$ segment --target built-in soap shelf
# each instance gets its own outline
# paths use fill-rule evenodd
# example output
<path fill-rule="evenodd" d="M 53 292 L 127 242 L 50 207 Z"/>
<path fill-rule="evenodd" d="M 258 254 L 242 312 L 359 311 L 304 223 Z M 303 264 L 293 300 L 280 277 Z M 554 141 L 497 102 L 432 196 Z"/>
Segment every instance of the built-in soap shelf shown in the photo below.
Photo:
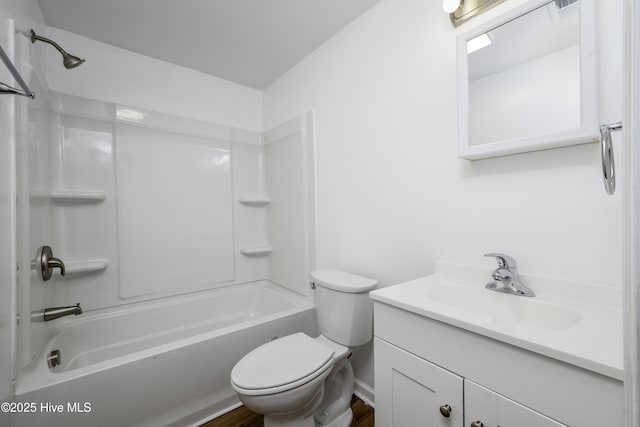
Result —
<path fill-rule="evenodd" d="M 109 266 L 110 262 L 108 259 L 100 258 L 95 259 L 89 259 L 83 260 L 69 261 L 65 262 L 65 277 L 88 274 L 105 270 Z"/>
<path fill-rule="evenodd" d="M 271 246 L 254 246 L 250 247 L 241 248 L 240 251 L 242 254 L 248 257 L 259 257 L 266 256 L 272 253 L 273 249 Z"/>
<path fill-rule="evenodd" d="M 271 203 L 271 199 L 269 197 L 260 195 L 249 195 L 251 196 L 246 196 L 238 198 L 238 202 L 246 206 L 259 207 L 267 206 Z"/>
<path fill-rule="evenodd" d="M 31 197 L 38 198 L 48 198 L 55 202 L 66 203 L 98 203 L 104 201 L 107 197 L 107 192 L 96 190 L 54 190 L 56 191 L 44 192 L 35 192 L 31 194 Z"/>

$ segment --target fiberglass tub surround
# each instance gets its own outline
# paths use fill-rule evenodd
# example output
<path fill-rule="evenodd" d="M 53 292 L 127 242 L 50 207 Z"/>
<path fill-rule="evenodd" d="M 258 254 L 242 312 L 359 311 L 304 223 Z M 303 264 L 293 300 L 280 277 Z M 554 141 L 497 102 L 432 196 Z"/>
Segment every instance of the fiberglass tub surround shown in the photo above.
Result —
<path fill-rule="evenodd" d="M 299 332 L 315 333 L 313 310 L 307 299 L 313 242 L 313 181 L 312 114 L 297 117 L 265 134 L 47 91 L 35 74 L 28 84 L 39 92 L 38 102 L 26 104 L 21 118 L 28 121 L 30 132 L 21 135 L 18 189 L 21 195 L 19 235 L 20 265 L 30 265 L 38 249 L 46 244 L 67 267 L 64 277 L 57 268 L 46 283 L 32 271 L 20 269 L 16 400 L 92 401 L 91 418 L 55 418 L 57 425 L 101 424 L 121 411 L 121 425 L 151 425 L 202 421 L 238 402 L 228 382 L 232 365 L 251 349 L 278 336 Z M 52 307 L 73 306 L 79 302 L 84 314 L 43 322 L 31 314 Z M 32 413 L 18 418 L 18 426 L 45 423 Z M 145 382 L 167 391 L 152 399 Z M 59 352 L 59 365 L 48 367 L 47 359 Z M 141 398 L 125 408 L 129 391 Z M 174 385 L 185 399 L 175 397 Z"/>

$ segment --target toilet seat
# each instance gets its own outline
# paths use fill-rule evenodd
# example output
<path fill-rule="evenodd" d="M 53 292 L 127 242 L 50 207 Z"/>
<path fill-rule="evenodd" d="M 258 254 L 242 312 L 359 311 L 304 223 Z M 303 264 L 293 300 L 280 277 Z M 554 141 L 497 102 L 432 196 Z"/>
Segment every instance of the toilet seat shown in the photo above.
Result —
<path fill-rule="evenodd" d="M 233 388 L 237 391 L 246 395 L 262 395 L 279 393 L 293 389 L 314 380 L 330 369 L 334 363 L 334 350 L 303 333 L 297 333 L 273 341 L 256 348 L 241 359 L 232 370 L 231 381 Z"/>

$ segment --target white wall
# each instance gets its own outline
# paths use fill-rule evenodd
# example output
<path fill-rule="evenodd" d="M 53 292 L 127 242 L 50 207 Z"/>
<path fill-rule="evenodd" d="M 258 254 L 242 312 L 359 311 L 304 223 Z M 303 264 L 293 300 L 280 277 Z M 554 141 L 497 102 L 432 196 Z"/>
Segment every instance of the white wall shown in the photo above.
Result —
<path fill-rule="evenodd" d="M 606 197 L 601 180 L 598 145 L 592 144 L 471 162 L 457 158 L 456 121 L 456 33 L 438 1 L 410 0 L 383 0 L 265 89 L 265 124 L 267 129 L 301 112 L 314 109 L 316 122 L 317 196 L 317 268 L 335 267 L 378 279 L 382 287 L 430 274 L 437 259 L 492 268 L 494 261 L 482 257 L 485 252 L 500 251 L 516 257 L 523 272 L 621 286 L 621 196 Z M 598 0 L 601 62 L 601 121 L 621 120 L 622 44 L 620 3 Z M 354 355 L 356 376 L 373 385 L 371 347 Z M 498 7 L 507 8 L 518 2 L 513 0 Z"/>
<path fill-rule="evenodd" d="M 186 68 L 92 40 L 55 28 L 48 28 L 48 36 L 57 42 L 69 52 L 87 60 L 80 67 L 70 70 L 63 68 L 60 54 L 51 47 L 47 52 L 48 71 L 47 76 L 50 89 L 67 94 L 142 108 L 154 111 L 216 123 L 253 131 L 263 131 L 262 92 L 257 90 Z"/>

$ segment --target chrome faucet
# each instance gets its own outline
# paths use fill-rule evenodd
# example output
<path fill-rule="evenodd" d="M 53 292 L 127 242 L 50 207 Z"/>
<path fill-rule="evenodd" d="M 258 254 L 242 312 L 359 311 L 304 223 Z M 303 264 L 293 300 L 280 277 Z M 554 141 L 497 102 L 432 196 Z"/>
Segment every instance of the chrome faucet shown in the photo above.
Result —
<path fill-rule="evenodd" d="M 486 289 L 522 296 L 533 297 L 536 295 L 532 290 L 522 283 L 519 277 L 517 269 L 517 262 L 511 257 L 507 255 L 498 253 L 489 253 L 484 256 L 497 258 L 498 267 L 492 274 L 493 281 L 489 282 L 485 287 Z"/>
<path fill-rule="evenodd" d="M 79 315 L 83 313 L 79 303 L 74 306 L 60 307 L 47 308 L 42 310 L 35 311 L 31 313 L 31 320 L 37 322 L 45 322 L 57 319 L 58 318 L 71 315 Z"/>

